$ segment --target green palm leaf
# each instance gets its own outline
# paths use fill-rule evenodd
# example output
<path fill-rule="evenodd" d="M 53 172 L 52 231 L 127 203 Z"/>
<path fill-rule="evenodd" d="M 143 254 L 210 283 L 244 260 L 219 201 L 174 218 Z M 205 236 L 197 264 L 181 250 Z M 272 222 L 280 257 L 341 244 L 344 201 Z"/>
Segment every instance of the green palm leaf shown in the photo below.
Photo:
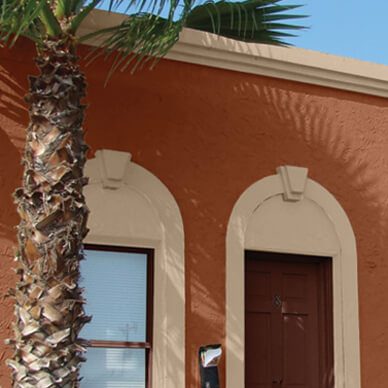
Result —
<path fill-rule="evenodd" d="M 280 0 L 246 0 L 242 2 L 224 1 L 215 2 L 211 1 L 195 6 L 188 0 L 178 4 L 175 0 L 170 0 L 170 5 L 168 17 L 162 17 L 156 14 L 142 12 L 133 14 L 123 21 L 121 25 L 92 33 L 80 38 L 83 43 L 99 35 L 103 37 L 101 47 L 105 49 L 106 56 L 114 56 L 111 74 L 118 69 L 124 70 L 130 65 L 133 71 L 142 63 L 152 60 L 152 64 L 167 53 L 177 41 L 183 27 L 209 32 L 242 41 L 280 45 L 287 45 L 286 39 L 295 36 L 292 32 L 302 30 L 303 26 L 284 22 L 288 20 L 296 20 L 306 16 L 298 15 L 288 12 L 299 8 L 299 5 L 280 5 Z M 102 54 L 96 50 L 92 58 Z M 122 2 L 118 0 L 115 5 L 120 6 Z M 180 14 L 176 15 L 178 10 Z"/>
<path fill-rule="evenodd" d="M 35 24 L 43 8 L 46 4 L 45 0 L 35 1 L 37 0 L 2 0 L 0 3 L 0 40 L 5 43 L 14 43 L 19 36 L 22 35 L 27 36 L 35 40 L 38 36 L 35 35 Z"/>
<path fill-rule="evenodd" d="M 303 26 L 286 23 L 273 23 L 276 21 L 282 21 L 302 18 L 306 16 L 285 13 L 300 7 L 297 5 L 279 5 L 280 0 L 248 0 L 237 3 L 228 1 L 212 2 L 207 2 L 194 8 L 187 16 L 184 26 L 195 29 L 215 33 L 226 37 L 249 42 L 278 44 L 287 45 L 286 41 L 280 38 L 294 36 L 293 34 L 282 33 L 277 30 L 300 30 L 304 28 Z"/>
<path fill-rule="evenodd" d="M 292 13 L 299 5 L 282 5 L 280 0 L 248 0 L 237 2 L 225 0 L 219 1 L 210 0 L 200 5 L 195 5 L 194 0 L 109 0 L 108 6 L 110 11 L 123 10 L 132 13 L 119 25 L 81 37 L 78 41 L 87 43 L 92 37 L 101 36 L 102 46 L 107 56 L 114 56 L 112 71 L 126 68 L 131 65 L 133 71 L 142 63 L 148 62 L 152 58 L 159 58 L 165 55 L 178 40 L 180 31 L 185 27 L 208 32 L 243 41 L 281 45 L 287 45 L 287 38 L 294 36 L 293 33 L 305 27 L 291 23 L 305 16 Z M 96 8 L 102 4 L 104 0 L 58 0 L 54 2 L 50 0 L 0 0 L 0 40 L 6 43 L 15 41 L 20 35 L 26 36 L 39 44 L 49 36 L 74 36 L 85 18 Z M 64 19 L 72 21 L 68 24 L 62 23 Z"/>
<path fill-rule="evenodd" d="M 152 14 L 138 14 L 124 20 L 121 25 L 115 27 L 109 28 L 104 31 L 96 32 L 80 38 L 81 41 L 87 41 L 94 37 L 103 35 L 105 37 L 101 46 L 104 50 L 95 49 L 90 56 L 90 60 L 93 60 L 104 53 L 106 57 L 113 57 L 112 67 L 108 75 L 108 79 L 118 68 L 122 71 L 130 67 L 133 73 L 140 65 L 151 61 L 151 66 L 155 64 L 159 58 L 166 54 L 169 50 L 178 40 L 182 25 L 182 21 L 170 21 Z"/>

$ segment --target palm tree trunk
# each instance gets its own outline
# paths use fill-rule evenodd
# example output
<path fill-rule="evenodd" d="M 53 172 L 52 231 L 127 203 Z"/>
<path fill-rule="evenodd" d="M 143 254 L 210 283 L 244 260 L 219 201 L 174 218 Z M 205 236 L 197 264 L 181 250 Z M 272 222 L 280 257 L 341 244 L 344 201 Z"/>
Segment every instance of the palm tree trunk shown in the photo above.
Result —
<path fill-rule="evenodd" d="M 82 360 L 83 344 L 77 338 L 82 326 L 90 319 L 84 315 L 83 307 L 82 290 L 78 287 L 79 263 L 82 258 L 82 240 L 87 233 L 86 224 L 88 211 L 86 207 L 82 189 L 87 182 L 83 175 L 87 147 L 84 142 L 82 128 L 84 109 L 81 100 L 85 94 L 85 80 L 77 64 L 77 58 L 70 40 L 48 40 L 39 48 L 36 62 L 40 72 L 39 76 L 30 78 L 30 88 L 26 100 L 30 106 L 30 122 L 27 131 L 24 159 L 23 187 L 16 191 L 15 196 L 21 220 L 18 229 L 19 250 L 16 259 L 16 270 L 20 278 L 14 291 L 16 321 L 12 343 L 15 350 L 13 358 L 8 362 L 13 370 L 13 387 L 22 388 L 32 387 L 43 388 L 54 387 L 71 388 L 79 386 L 79 364 Z"/>

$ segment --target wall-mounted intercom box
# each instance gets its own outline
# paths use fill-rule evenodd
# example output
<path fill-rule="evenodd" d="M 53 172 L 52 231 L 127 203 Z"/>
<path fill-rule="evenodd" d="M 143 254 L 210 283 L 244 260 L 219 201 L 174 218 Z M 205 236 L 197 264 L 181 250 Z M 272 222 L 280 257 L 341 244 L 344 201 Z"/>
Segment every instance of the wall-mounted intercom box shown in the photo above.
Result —
<path fill-rule="evenodd" d="M 213 345 L 208 345 L 200 347 L 199 352 L 199 358 L 201 381 L 201 388 L 219 388 L 219 384 L 218 365 L 222 355 L 222 348 L 220 344 L 215 344 Z"/>

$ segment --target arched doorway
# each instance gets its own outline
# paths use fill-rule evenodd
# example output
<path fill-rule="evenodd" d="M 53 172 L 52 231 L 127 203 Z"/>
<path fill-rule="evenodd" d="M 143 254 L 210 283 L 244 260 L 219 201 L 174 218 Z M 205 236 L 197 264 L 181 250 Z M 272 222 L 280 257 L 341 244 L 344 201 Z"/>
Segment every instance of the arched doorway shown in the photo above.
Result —
<path fill-rule="evenodd" d="M 332 257 L 333 327 L 334 369 L 335 388 L 360 388 L 359 331 L 357 268 L 357 257 L 355 239 L 351 225 L 341 206 L 329 192 L 316 182 L 308 178 L 306 168 L 284 166 L 277 169 L 278 174 L 261 179 L 248 188 L 241 196 L 235 205 L 229 221 L 226 246 L 226 261 L 227 341 L 227 388 L 245 387 L 245 313 L 246 303 L 244 295 L 245 291 L 245 251 L 273 252 L 300 255 L 314 257 Z"/>

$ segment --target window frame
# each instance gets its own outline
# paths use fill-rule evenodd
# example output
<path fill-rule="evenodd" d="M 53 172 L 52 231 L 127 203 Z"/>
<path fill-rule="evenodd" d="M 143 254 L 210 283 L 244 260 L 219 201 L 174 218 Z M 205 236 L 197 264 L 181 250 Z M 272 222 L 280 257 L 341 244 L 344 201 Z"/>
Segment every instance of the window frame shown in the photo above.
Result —
<path fill-rule="evenodd" d="M 137 349 L 145 349 L 146 356 L 145 375 L 145 388 L 152 388 L 152 362 L 153 340 L 154 306 L 154 263 L 155 251 L 151 248 L 146 248 L 119 246 L 113 245 L 99 244 L 85 243 L 83 247 L 84 251 L 89 250 L 112 252 L 135 253 L 146 254 L 147 266 L 146 290 L 147 294 L 146 307 L 146 342 L 121 341 L 99 340 L 97 339 L 87 340 L 88 344 L 87 347 L 96 348 L 114 348 Z"/>

